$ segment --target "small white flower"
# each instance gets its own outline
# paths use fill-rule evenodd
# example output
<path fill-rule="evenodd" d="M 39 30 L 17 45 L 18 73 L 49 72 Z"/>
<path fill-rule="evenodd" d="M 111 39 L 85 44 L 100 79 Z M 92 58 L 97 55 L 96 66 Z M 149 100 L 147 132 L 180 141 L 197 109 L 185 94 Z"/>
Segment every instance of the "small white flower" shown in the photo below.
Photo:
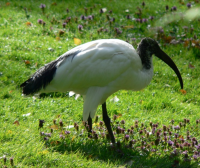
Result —
<path fill-rule="evenodd" d="M 77 100 L 80 96 L 80 94 L 76 94 L 75 92 L 71 91 L 69 93 L 69 97 L 71 97 L 75 95 L 75 100 Z"/>
<path fill-rule="evenodd" d="M 75 100 L 77 100 L 80 96 L 80 94 L 76 94 L 75 96 Z"/>
<path fill-rule="evenodd" d="M 55 50 L 52 48 L 48 48 L 49 51 L 53 52 Z"/>
<path fill-rule="evenodd" d="M 114 98 L 110 99 L 110 101 L 114 102 L 118 102 L 119 100 L 119 99 L 116 95 Z"/>
<path fill-rule="evenodd" d="M 24 116 L 28 116 L 32 113 L 29 113 L 21 115 L 24 117 Z"/>
<path fill-rule="evenodd" d="M 76 94 L 74 93 L 76 92 L 71 91 L 69 93 L 69 97 L 70 97 Z"/>
<path fill-rule="evenodd" d="M 105 13 L 107 10 L 107 8 L 102 8 L 102 11 Z"/>

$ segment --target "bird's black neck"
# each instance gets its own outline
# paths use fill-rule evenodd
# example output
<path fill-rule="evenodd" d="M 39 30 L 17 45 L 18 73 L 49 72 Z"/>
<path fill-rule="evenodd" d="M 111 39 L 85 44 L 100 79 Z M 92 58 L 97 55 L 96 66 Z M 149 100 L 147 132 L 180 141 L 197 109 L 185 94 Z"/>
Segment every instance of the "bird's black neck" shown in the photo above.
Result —
<path fill-rule="evenodd" d="M 140 43 L 138 46 L 137 51 L 137 52 L 141 59 L 142 63 L 144 69 L 150 69 L 152 65 L 151 60 L 152 54 L 151 52 L 146 45 Z"/>

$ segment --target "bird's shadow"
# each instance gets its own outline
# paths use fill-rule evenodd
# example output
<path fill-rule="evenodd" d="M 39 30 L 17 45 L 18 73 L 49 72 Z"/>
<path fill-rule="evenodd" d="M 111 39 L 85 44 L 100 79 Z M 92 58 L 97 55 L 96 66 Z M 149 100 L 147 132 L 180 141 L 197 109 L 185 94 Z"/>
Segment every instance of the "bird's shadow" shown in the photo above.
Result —
<path fill-rule="evenodd" d="M 43 93 L 39 94 L 39 97 L 37 98 L 43 99 L 48 97 L 55 98 L 61 97 L 59 98 L 67 97 L 68 96 L 68 92 L 64 93 L 56 92 L 51 92 L 49 93 Z"/>
<path fill-rule="evenodd" d="M 89 139 L 86 141 L 73 140 L 76 142 L 72 142 L 71 140 L 64 140 L 60 142 L 56 141 L 56 142 L 53 141 L 48 144 L 54 149 L 52 150 L 63 154 L 67 152 L 68 153 L 79 153 L 89 160 L 98 161 L 96 160 L 114 164 L 115 165 L 126 167 L 142 168 L 143 167 L 161 167 L 165 168 L 176 167 L 187 168 L 194 167 L 198 167 L 198 162 L 192 163 L 189 160 L 185 161 L 179 157 L 168 155 L 170 154 L 162 155 L 161 157 L 160 153 L 152 152 L 150 152 L 146 150 L 141 150 L 139 146 L 137 147 L 129 147 L 127 143 L 123 143 L 119 146 L 114 146 L 108 143 L 108 141 L 106 140 L 100 142 L 100 141 L 92 139 Z"/>

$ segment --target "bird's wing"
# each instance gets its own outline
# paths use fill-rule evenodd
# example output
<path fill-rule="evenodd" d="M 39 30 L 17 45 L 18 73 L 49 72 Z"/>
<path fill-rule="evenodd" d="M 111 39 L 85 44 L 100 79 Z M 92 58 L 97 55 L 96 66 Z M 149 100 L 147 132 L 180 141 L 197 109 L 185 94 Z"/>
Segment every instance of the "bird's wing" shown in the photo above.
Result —
<path fill-rule="evenodd" d="M 65 91 L 69 90 L 81 94 L 86 94 L 87 89 L 93 86 L 102 87 L 108 86 L 112 84 L 124 74 L 128 69 L 133 68 L 139 68 L 140 66 L 136 63 L 139 59 L 133 47 L 129 44 L 120 40 L 98 40 L 86 44 L 69 51 L 74 52 L 79 51 L 73 59 L 68 57 L 63 61 L 59 63 L 53 80 L 50 85 L 52 85 L 60 91 Z"/>

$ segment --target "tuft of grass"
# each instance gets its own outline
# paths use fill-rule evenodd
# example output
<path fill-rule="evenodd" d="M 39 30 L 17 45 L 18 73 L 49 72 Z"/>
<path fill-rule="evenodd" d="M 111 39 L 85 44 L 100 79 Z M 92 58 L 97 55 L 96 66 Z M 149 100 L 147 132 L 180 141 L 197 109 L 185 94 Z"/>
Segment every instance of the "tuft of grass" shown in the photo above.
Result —
<path fill-rule="evenodd" d="M 46 0 L 32 3 L 27 1 L 2 0 L 0 4 L 0 91 L 0 167 L 7 167 L 86 167 L 199 167 L 199 132 L 200 80 L 198 68 L 200 66 L 199 59 L 199 18 L 188 20 L 184 18 L 184 14 L 189 10 L 187 6 L 188 1 L 160 1 L 156 2 L 152 0 L 142 2 L 138 0 L 132 1 L 86 1 L 66 2 Z M 116 38 L 124 40 L 130 43 L 136 48 L 141 39 L 148 36 L 156 39 L 164 51 L 174 60 L 182 75 L 186 94 L 181 93 L 178 80 L 173 71 L 158 59 L 154 57 L 154 77 L 150 85 L 142 91 L 136 92 L 122 90 L 115 93 L 107 100 L 108 113 L 111 118 L 118 116 L 111 124 L 118 142 L 118 147 L 110 145 L 110 140 L 102 137 L 102 133 L 107 134 L 105 127 L 98 122 L 93 125 L 94 134 L 89 139 L 86 129 L 82 123 L 82 117 L 83 101 L 82 97 L 76 100 L 67 93 L 56 93 L 44 94 L 39 97 L 22 97 L 19 85 L 38 69 L 45 64 L 55 59 L 62 54 L 79 44 L 73 41 L 75 37 L 82 43 L 98 39 Z M 199 2 L 193 1 L 191 9 L 200 7 Z M 71 127 L 76 122 L 79 126 L 79 132 Z M 39 128 L 38 124 L 39 120 L 45 120 L 43 127 Z M 100 106 L 97 110 L 97 116 L 102 115 Z M 65 127 L 60 128 L 59 123 L 61 119 Z M 119 129 L 124 129 L 124 133 L 116 134 Z M 52 128 L 53 134 L 45 134 L 41 136 L 41 132 L 50 133 Z M 112 101 L 115 96 L 119 97 L 119 101 Z M 164 132 L 167 132 L 167 142 L 165 142 Z M 176 146 L 175 142 L 181 144 L 183 148 Z M 41 4 L 45 4 L 45 8 L 40 8 Z M 147 137 L 145 130 L 151 134 Z M 184 127 L 185 119 L 189 120 Z M 133 134 L 129 133 L 133 126 Z M 165 10 L 167 4 L 170 10 Z M 65 134 L 65 131 L 70 131 L 70 134 Z M 128 144 L 133 141 L 132 147 Z M 179 131 L 177 124 L 181 127 Z M 65 28 L 62 23 L 66 23 Z M 52 122 L 56 119 L 56 124 Z"/>

